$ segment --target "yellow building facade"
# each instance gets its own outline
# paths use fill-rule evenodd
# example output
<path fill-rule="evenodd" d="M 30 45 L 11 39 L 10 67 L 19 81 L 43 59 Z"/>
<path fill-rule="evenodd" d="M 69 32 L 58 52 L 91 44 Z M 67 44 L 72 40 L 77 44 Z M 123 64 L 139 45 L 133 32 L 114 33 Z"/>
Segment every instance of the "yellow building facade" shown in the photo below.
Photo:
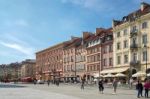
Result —
<path fill-rule="evenodd" d="M 133 12 L 128 15 L 123 17 L 121 21 L 115 20 L 114 19 L 112 25 L 113 29 L 113 33 L 114 37 L 113 48 L 114 53 L 113 54 L 114 64 L 114 68 L 125 68 L 123 67 L 129 68 L 131 76 L 133 74 L 139 71 L 146 72 L 146 66 L 147 68 L 147 72 L 149 72 L 150 74 L 150 47 L 149 49 L 150 45 L 150 5 L 146 3 L 141 3 L 141 7 L 137 11 Z"/>

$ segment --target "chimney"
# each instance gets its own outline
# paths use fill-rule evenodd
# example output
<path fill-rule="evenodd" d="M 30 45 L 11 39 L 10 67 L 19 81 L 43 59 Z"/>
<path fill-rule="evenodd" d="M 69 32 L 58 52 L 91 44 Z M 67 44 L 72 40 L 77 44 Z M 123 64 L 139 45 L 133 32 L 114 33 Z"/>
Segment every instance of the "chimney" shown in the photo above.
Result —
<path fill-rule="evenodd" d="M 106 30 L 103 28 L 96 28 L 96 35 L 98 35 L 102 32 Z"/>
<path fill-rule="evenodd" d="M 89 32 L 83 32 L 83 39 L 85 39 L 91 36 L 93 34 Z"/>

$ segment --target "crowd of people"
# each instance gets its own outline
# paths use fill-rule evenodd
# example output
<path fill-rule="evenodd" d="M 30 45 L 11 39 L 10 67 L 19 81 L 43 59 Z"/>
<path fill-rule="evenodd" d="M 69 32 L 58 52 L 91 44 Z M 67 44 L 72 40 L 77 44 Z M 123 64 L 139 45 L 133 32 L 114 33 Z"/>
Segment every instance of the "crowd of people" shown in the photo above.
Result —
<path fill-rule="evenodd" d="M 136 87 L 135 85 L 137 92 L 137 96 L 138 98 L 143 97 L 143 89 L 144 91 L 144 96 L 145 98 L 149 98 L 150 83 L 150 79 L 146 79 L 143 83 L 141 80 L 136 80 Z M 117 92 L 118 85 L 120 81 L 118 79 L 114 78 L 112 82 L 113 92 L 113 94 L 116 94 Z M 103 79 L 99 79 L 98 84 L 98 88 L 100 93 L 103 94 L 104 92 L 104 87 L 105 81 Z M 80 79 L 82 80 L 81 83 L 81 89 L 84 89 L 85 79 Z M 130 79 L 129 84 L 131 85 L 128 87 L 132 88 L 133 86 L 133 79 Z"/>
<path fill-rule="evenodd" d="M 136 80 L 136 86 L 135 87 L 137 91 L 137 96 L 138 98 L 143 97 L 143 91 L 144 89 L 144 94 L 145 98 L 148 98 L 149 97 L 150 83 L 150 79 L 145 79 L 145 81 L 143 82 L 140 80 Z M 105 81 L 103 79 L 99 79 L 98 82 L 98 88 L 100 93 L 103 94 L 104 92 L 105 85 L 104 87 Z M 116 94 L 117 92 L 118 85 L 120 81 L 118 79 L 114 78 L 112 82 L 113 94 Z M 55 85 L 59 86 L 59 79 L 55 79 L 52 83 L 50 80 L 47 80 L 47 84 L 49 87 L 50 83 L 57 84 Z M 84 79 L 86 78 L 81 78 L 81 90 L 84 90 L 86 80 Z M 130 79 L 129 82 L 129 87 L 132 88 L 133 86 L 133 79 Z M 34 84 L 35 86 L 37 84 L 37 80 L 35 78 L 33 82 Z"/>

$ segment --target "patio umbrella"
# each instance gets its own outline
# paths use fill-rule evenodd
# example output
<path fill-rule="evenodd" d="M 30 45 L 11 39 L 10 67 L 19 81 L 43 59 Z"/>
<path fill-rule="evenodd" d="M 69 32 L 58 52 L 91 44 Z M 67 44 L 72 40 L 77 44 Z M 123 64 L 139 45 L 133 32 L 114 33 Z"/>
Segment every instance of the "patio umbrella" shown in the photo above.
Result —
<path fill-rule="evenodd" d="M 150 76 L 150 73 L 148 73 L 147 76 Z"/>
<path fill-rule="evenodd" d="M 117 77 L 126 77 L 126 75 L 121 73 L 118 73 L 114 76 Z"/>
<path fill-rule="evenodd" d="M 142 77 L 146 75 L 147 74 L 141 71 L 138 72 L 132 75 L 132 77 Z"/>
<path fill-rule="evenodd" d="M 114 77 L 116 76 L 110 73 L 107 73 L 109 74 L 102 76 L 106 78 L 109 77 Z"/>
<path fill-rule="evenodd" d="M 96 78 L 99 77 L 103 77 L 103 75 L 99 75 L 99 73 L 95 73 L 93 76 Z"/>

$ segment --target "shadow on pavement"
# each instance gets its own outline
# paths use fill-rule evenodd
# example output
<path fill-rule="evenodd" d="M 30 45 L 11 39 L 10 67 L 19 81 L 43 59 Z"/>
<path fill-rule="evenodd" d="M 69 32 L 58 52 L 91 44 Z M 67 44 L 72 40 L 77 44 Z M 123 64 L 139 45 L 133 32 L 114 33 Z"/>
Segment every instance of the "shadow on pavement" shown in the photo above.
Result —
<path fill-rule="evenodd" d="M 0 88 L 23 88 L 27 86 L 14 85 L 4 84 L 0 84 Z"/>

